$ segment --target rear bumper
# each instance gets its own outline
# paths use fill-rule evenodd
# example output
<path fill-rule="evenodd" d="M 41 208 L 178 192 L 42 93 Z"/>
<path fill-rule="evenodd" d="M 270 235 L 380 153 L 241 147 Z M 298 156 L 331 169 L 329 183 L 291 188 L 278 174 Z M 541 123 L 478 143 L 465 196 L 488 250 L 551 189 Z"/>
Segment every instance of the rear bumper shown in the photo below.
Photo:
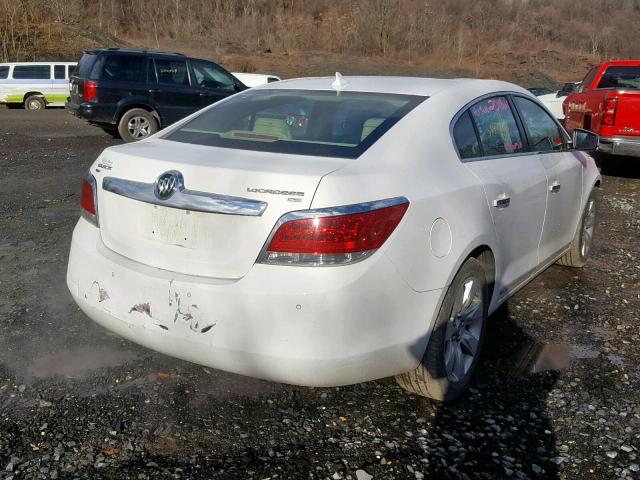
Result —
<path fill-rule="evenodd" d="M 608 153 L 613 155 L 630 156 L 635 156 L 640 157 L 640 138 L 636 137 L 600 137 L 599 142 L 598 150 L 604 153 Z"/>
<path fill-rule="evenodd" d="M 247 275 L 237 280 L 223 280 L 180 275 L 134 262 L 107 249 L 101 241 L 99 230 L 81 218 L 73 234 L 67 277 L 68 286 L 76 302 L 89 317 L 106 328 L 132 341 L 165 354 L 218 369 L 279 382 L 312 386 L 331 386 L 356 383 L 406 372 L 417 366 L 425 350 L 430 326 L 438 307 L 441 290 L 417 293 L 404 282 L 389 259 L 382 253 L 357 264 L 345 267 L 298 267 L 255 265 Z"/>
<path fill-rule="evenodd" d="M 108 105 L 85 103 L 77 104 L 69 101 L 65 102 L 65 107 L 69 112 L 78 117 L 87 120 L 91 123 L 115 125 L 115 107 Z"/>

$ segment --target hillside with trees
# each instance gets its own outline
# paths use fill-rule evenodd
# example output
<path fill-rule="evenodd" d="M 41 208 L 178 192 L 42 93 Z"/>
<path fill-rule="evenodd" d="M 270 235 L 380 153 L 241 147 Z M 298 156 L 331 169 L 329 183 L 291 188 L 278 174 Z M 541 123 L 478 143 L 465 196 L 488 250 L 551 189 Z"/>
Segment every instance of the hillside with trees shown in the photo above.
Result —
<path fill-rule="evenodd" d="M 234 70 L 267 71 L 285 76 L 331 74 L 335 69 L 345 73 L 496 77 L 531 85 L 581 79 L 589 65 L 603 59 L 640 58 L 640 0 L 262 0 L 161 0 L 132 2 L 128 0 L 0 0 L 0 61 L 77 59 L 84 49 L 99 46 L 132 46 L 183 52 L 217 60 Z"/>

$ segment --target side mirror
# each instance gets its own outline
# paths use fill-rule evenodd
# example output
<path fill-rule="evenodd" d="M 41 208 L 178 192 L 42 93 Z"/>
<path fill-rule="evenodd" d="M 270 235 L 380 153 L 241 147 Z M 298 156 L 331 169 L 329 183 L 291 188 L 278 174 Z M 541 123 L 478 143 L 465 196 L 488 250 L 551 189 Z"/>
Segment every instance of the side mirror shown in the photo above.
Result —
<path fill-rule="evenodd" d="M 599 139 L 598 135 L 592 132 L 582 129 L 573 129 L 572 141 L 573 147 L 576 150 L 592 153 L 596 151 L 599 143 Z"/>

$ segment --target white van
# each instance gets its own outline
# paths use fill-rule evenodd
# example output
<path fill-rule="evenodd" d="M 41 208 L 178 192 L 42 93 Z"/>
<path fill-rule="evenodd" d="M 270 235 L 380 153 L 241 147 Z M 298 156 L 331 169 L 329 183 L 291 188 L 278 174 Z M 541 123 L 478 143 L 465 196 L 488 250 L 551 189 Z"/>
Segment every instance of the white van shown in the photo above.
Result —
<path fill-rule="evenodd" d="M 0 63 L 0 103 L 13 105 L 22 104 L 27 110 L 39 110 L 49 106 L 63 106 L 69 94 L 69 79 L 78 62 L 19 62 L 17 63 Z"/>

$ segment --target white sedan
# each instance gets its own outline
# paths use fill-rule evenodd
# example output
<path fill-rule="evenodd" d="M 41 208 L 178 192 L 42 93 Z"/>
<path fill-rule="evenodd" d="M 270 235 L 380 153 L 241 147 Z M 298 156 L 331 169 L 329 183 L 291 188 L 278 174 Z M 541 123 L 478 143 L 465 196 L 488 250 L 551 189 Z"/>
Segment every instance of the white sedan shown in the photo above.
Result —
<path fill-rule="evenodd" d="M 202 365 L 274 381 L 313 386 L 335 386 L 394 376 L 405 389 L 437 399 L 450 400 L 466 390 L 476 367 L 488 315 L 526 283 L 554 262 L 581 268 L 588 258 L 595 218 L 594 188 L 601 181 L 593 159 L 583 151 L 595 149 L 596 135 L 577 130 L 573 141 L 531 94 L 514 84 L 488 80 L 375 77 L 338 77 L 290 80 L 247 90 L 215 104 L 138 143 L 106 148 L 84 178 L 81 199 L 82 214 L 73 235 L 66 282 L 76 302 L 91 319 L 135 343 Z"/>
<path fill-rule="evenodd" d="M 281 78 L 277 76 L 268 74 L 242 73 L 238 72 L 233 72 L 232 74 L 245 85 L 250 88 L 270 83 L 276 82 L 281 80 Z"/>
<path fill-rule="evenodd" d="M 559 120 L 563 120 L 565 115 L 562 107 L 563 103 L 566 98 L 566 95 L 562 96 L 560 91 L 537 96 L 538 100 L 546 106 L 549 111 L 555 118 Z"/>
<path fill-rule="evenodd" d="M 556 92 L 540 93 L 535 91 L 544 89 L 528 89 L 535 95 L 542 104 L 546 106 L 549 111 L 554 117 L 560 121 L 564 120 L 565 116 L 563 109 L 563 103 L 569 93 L 577 90 L 581 82 L 570 82 L 564 84 L 562 89 Z"/>

